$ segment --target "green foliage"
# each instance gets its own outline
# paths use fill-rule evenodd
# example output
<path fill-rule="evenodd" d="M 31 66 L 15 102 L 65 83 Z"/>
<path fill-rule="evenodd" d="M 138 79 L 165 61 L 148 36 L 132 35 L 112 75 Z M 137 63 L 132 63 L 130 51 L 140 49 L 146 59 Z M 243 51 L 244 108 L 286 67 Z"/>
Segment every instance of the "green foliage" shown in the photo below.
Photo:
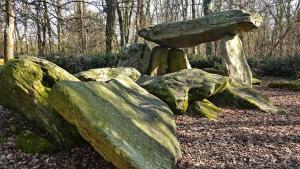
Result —
<path fill-rule="evenodd" d="M 53 153 L 55 150 L 55 146 L 49 142 L 49 141 L 44 138 L 43 138 L 36 134 L 29 131 L 22 132 L 24 133 L 18 135 L 16 139 L 16 146 L 17 148 L 23 150 L 21 151 L 28 154 L 41 153 Z"/>
<path fill-rule="evenodd" d="M 225 70 L 225 68 L 222 64 L 222 59 L 221 57 L 213 56 L 208 56 L 193 55 L 189 56 L 189 61 L 192 67 L 195 68 L 203 69 L 206 68 L 213 68 L 219 70 Z"/>
<path fill-rule="evenodd" d="M 95 68 L 111 67 L 115 67 L 117 65 L 118 59 L 119 58 L 118 54 L 99 54 L 83 56 L 84 55 L 79 56 L 75 55 L 66 56 L 62 56 L 55 54 L 51 54 L 43 56 L 43 58 L 56 64 L 71 73 L 77 73 L 83 71 L 84 71 Z"/>
<path fill-rule="evenodd" d="M 254 74 L 262 76 L 272 76 L 297 77 L 300 73 L 300 55 L 293 55 L 295 56 L 277 57 L 251 57 L 247 58 L 248 62 L 249 65 Z M 223 71 L 225 68 L 222 63 L 222 58 L 220 57 L 211 57 L 203 56 L 193 55 L 189 57 L 190 61 L 191 64 L 193 68 L 198 68 L 202 69 L 207 68 L 214 68 L 214 69 Z"/>
<path fill-rule="evenodd" d="M 266 57 L 262 58 L 252 57 L 248 58 L 248 62 L 253 71 L 260 75 L 275 76 L 296 76 L 297 72 L 299 72 L 300 70 L 300 55 L 294 55 L 296 56 L 278 57 Z"/>

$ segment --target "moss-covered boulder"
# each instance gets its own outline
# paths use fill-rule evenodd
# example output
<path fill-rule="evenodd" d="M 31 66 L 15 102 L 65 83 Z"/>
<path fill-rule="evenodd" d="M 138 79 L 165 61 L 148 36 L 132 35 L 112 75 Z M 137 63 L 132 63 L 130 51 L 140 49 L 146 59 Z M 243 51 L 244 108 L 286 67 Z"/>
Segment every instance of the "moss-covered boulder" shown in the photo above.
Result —
<path fill-rule="evenodd" d="M 106 83 L 96 82 L 92 81 L 86 82 L 63 81 L 56 84 L 49 95 L 49 102 L 63 117 L 76 126 L 80 133 L 107 161 L 111 162 L 117 167 L 121 169 L 137 168 L 138 169 L 169 169 L 174 168 L 176 161 L 181 158 L 180 148 L 175 134 L 176 130 L 176 126 L 173 113 L 166 104 L 140 87 L 129 78 L 125 77 L 112 80 Z"/>
<path fill-rule="evenodd" d="M 269 86 L 271 88 L 276 88 L 285 89 L 297 91 L 300 91 L 300 79 L 296 80 L 290 81 L 278 81 L 269 83 L 268 87 Z"/>
<path fill-rule="evenodd" d="M 212 103 L 210 102 L 206 99 L 205 99 L 201 101 L 196 101 L 192 103 L 189 107 L 189 112 L 192 113 L 200 115 L 200 116 L 208 118 L 210 120 L 215 120 L 217 117 L 220 112 L 221 114 L 221 109 L 216 106 Z"/>
<path fill-rule="evenodd" d="M 120 56 L 118 63 L 118 67 L 132 67 L 136 69 L 143 74 L 147 74 L 150 63 L 151 55 L 151 51 L 147 44 L 142 44 L 136 43 L 134 44 L 126 45 L 122 48 Z"/>
<path fill-rule="evenodd" d="M 16 148 L 20 149 L 23 152 L 28 154 L 43 153 L 52 153 L 54 152 L 56 148 L 55 145 L 51 144 L 48 140 L 42 137 L 37 134 L 30 131 L 25 131 L 17 136 L 16 139 Z"/>
<path fill-rule="evenodd" d="M 176 113 L 186 113 L 190 103 L 197 101 L 202 101 L 206 99 L 218 104 L 222 103 L 222 104 L 239 107 L 258 108 L 266 112 L 276 113 L 281 111 L 276 107 L 265 97 L 263 95 L 248 87 L 237 83 L 232 80 L 228 77 L 215 74 L 208 73 L 199 69 L 187 69 L 181 71 L 161 76 L 153 77 L 148 77 L 144 76 L 139 79 L 138 82 L 142 87 L 168 104 L 172 110 Z"/>
<path fill-rule="evenodd" d="M 221 75 L 226 76 L 228 76 L 228 73 L 222 70 L 220 70 L 212 68 L 203 68 L 205 69 L 201 69 L 209 73 Z M 254 78 L 253 76 L 252 81 L 252 85 L 262 85 L 263 83 L 263 81 L 257 78 Z"/>
<path fill-rule="evenodd" d="M 254 89 L 237 83 L 232 81 L 230 81 L 227 85 L 226 89 L 210 98 L 208 99 L 215 103 L 219 105 L 231 106 L 241 108 L 251 109 L 256 108 L 268 113 L 278 113 L 283 112 L 282 110 L 273 105 L 269 99 Z"/>
<path fill-rule="evenodd" d="M 229 80 L 229 78 L 220 75 L 212 74 L 206 72 L 199 69 L 186 69 L 181 71 L 161 76 L 153 77 L 145 77 L 141 78 L 138 82 L 141 86 L 154 95 L 161 99 L 168 104 L 173 111 L 177 113 L 183 113 L 187 112 L 189 102 L 196 101 L 200 101 L 204 99 L 208 98 L 219 92 L 223 90 Z"/>
<path fill-rule="evenodd" d="M 75 74 L 76 77 L 83 81 L 93 81 L 106 82 L 119 76 L 125 76 L 129 77 L 133 80 L 135 81 L 141 76 L 140 72 L 133 68 L 119 67 L 117 68 L 106 68 L 92 69 Z"/>
<path fill-rule="evenodd" d="M 48 104 L 47 100 L 48 94 L 51 90 L 52 87 L 57 81 L 64 80 L 80 81 L 78 79 L 61 68 L 50 62 L 42 59 L 31 57 L 12 60 L 6 63 L 3 68 L 0 75 L 0 104 L 9 108 L 14 109 L 23 114 L 30 120 L 37 124 L 38 126 L 47 131 L 57 145 L 61 148 L 70 148 L 79 144 L 83 141 L 80 136 L 75 127 L 70 124 L 53 109 Z"/>

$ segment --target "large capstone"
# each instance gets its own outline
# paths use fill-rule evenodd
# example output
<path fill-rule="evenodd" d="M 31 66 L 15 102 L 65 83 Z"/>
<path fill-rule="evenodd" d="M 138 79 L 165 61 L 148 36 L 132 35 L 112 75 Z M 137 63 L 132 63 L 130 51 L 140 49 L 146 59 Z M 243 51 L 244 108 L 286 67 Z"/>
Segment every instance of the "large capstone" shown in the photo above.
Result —
<path fill-rule="evenodd" d="M 148 68 L 150 63 L 151 55 L 151 51 L 147 44 L 141 44 L 135 43 L 137 44 L 132 44 L 124 46 L 122 49 L 119 60 L 118 65 L 118 67 L 131 67 L 136 69 L 143 74 L 147 74 L 148 72 Z"/>
<path fill-rule="evenodd" d="M 66 148 L 68 149 L 84 142 L 82 138 L 74 126 L 70 124 L 53 109 L 47 102 L 48 94 L 55 83 L 62 80 L 79 81 L 78 79 L 61 68 L 50 62 L 45 60 L 32 57 L 12 60 L 6 63 L 3 68 L 0 75 L 0 105 L 13 109 L 14 109 L 23 114 L 30 120 L 37 124 L 38 126 L 47 131 L 52 138 L 54 142 L 62 148 Z"/>
<path fill-rule="evenodd" d="M 202 18 L 197 19 L 193 20 L 188 20 L 177 22 L 160 24 L 153 27 L 145 28 L 139 31 L 139 35 L 147 40 L 154 42 L 162 46 L 173 48 L 178 48 L 193 47 L 199 44 L 218 40 L 228 35 L 235 35 L 242 32 L 247 32 L 253 30 L 261 25 L 262 19 L 258 14 L 251 14 L 247 12 L 239 10 L 229 10 L 224 12 L 212 13 Z"/>
<path fill-rule="evenodd" d="M 63 117 L 76 126 L 82 136 L 108 161 L 112 162 L 117 168 L 124 169 L 134 168 L 139 169 L 173 169 L 177 160 L 181 158 L 180 148 L 175 134 L 176 130 L 176 126 L 173 113 L 166 104 L 140 87 L 128 77 L 120 78 L 120 77 L 105 83 L 91 81 L 89 82 L 76 82 L 68 81 L 58 82 L 53 88 L 49 96 L 49 102 Z"/>
<path fill-rule="evenodd" d="M 245 57 L 241 40 L 238 35 L 234 36 L 227 36 L 222 39 L 221 44 L 221 48 L 223 56 L 223 59 L 226 66 L 229 77 L 230 77 L 234 80 L 249 87 L 252 87 L 252 73 Z"/>
<path fill-rule="evenodd" d="M 130 78 L 135 81 L 141 76 L 141 73 L 135 69 L 134 68 L 119 67 L 115 68 L 105 68 L 91 69 L 87 71 L 80 72 L 74 75 L 78 78 L 83 81 L 93 81 L 106 82 L 119 76 L 125 76 Z"/>

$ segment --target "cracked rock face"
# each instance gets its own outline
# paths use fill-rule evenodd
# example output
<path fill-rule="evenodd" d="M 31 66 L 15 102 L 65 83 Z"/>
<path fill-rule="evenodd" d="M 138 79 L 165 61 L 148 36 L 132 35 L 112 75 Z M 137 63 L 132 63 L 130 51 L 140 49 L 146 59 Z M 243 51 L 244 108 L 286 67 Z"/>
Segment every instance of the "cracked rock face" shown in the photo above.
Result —
<path fill-rule="evenodd" d="M 5 64 L 1 71 L 0 78 L 0 105 L 13 109 L 14 109 L 23 114 L 30 120 L 49 133 L 55 143 L 61 148 L 69 149 L 82 143 L 83 140 L 75 128 L 65 120 L 51 107 L 49 105 L 47 101 L 48 94 L 55 83 L 62 80 L 79 81 L 78 79 L 61 68 L 50 62 L 42 59 L 31 57 L 12 60 Z"/>
<path fill-rule="evenodd" d="M 239 10 L 229 10 L 224 12 L 213 13 L 202 18 L 177 22 L 160 24 L 153 27 L 145 28 L 139 31 L 139 35 L 147 40 L 154 42 L 162 46 L 173 48 L 182 48 L 193 47 L 202 43 L 210 42 L 218 40 L 228 35 L 235 35 L 242 32 L 247 32 L 259 27 L 262 22 L 262 18 L 257 14 L 251 14 L 247 12 Z"/>
<path fill-rule="evenodd" d="M 137 70 L 135 68 L 125 67 L 119 67 L 115 68 L 105 68 L 91 69 L 87 71 L 80 72 L 74 75 L 78 78 L 83 81 L 91 81 L 106 82 L 119 76 L 125 76 L 130 78 L 135 81 L 141 76 L 141 73 Z"/>

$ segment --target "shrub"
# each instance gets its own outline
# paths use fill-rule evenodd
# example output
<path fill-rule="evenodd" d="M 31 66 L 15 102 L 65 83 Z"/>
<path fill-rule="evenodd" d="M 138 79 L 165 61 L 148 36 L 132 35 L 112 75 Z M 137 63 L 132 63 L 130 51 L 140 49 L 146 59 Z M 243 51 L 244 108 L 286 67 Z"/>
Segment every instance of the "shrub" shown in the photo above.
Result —
<path fill-rule="evenodd" d="M 52 62 L 63 68 L 71 73 L 76 73 L 87 70 L 95 68 L 110 67 L 114 67 L 117 65 L 118 59 L 118 54 L 100 54 L 84 56 L 83 55 L 79 56 L 75 55 L 66 56 L 62 56 L 55 54 L 50 54 L 42 57 L 43 58 Z"/>
<path fill-rule="evenodd" d="M 300 55 L 294 55 L 296 56 L 278 57 L 265 57 L 261 58 L 253 57 L 248 58 L 248 62 L 252 70 L 256 73 L 260 75 L 269 76 L 283 76 L 288 77 L 286 76 L 292 77 L 296 77 L 298 73 L 299 71 L 300 73 Z"/>
<path fill-rule="evenodd" d="M 279 57 L 251 57 L 247 58 L 248 62 L 249 65 L 252 71 L 255 75 L 266 76 L 273 76 L 296 77 L 300 75 L 300 55 L 293 55 L 295 56 Z M 223 71 L 227 69 L 225 67 L 222 63 L 222 58 L 220 57 L 211 57 L 195 55 L 193 55 L 189 57 L 190 63 L 192 67 L 197 68 L 203 69 L 206 68 L 212 68 Z"/>
<path fill-rule="evenodd" d="M 225 67 L 224 67 L 222 63 L 222 59 L 221 57 L 213 56 L 208 56 L 192 55 L 190 56 L 189 57 L 189 61 L 192 67 L 195 68 L 203 69 L 206 68 L 213 68 L 219 70 L 224 70 Z"/>

